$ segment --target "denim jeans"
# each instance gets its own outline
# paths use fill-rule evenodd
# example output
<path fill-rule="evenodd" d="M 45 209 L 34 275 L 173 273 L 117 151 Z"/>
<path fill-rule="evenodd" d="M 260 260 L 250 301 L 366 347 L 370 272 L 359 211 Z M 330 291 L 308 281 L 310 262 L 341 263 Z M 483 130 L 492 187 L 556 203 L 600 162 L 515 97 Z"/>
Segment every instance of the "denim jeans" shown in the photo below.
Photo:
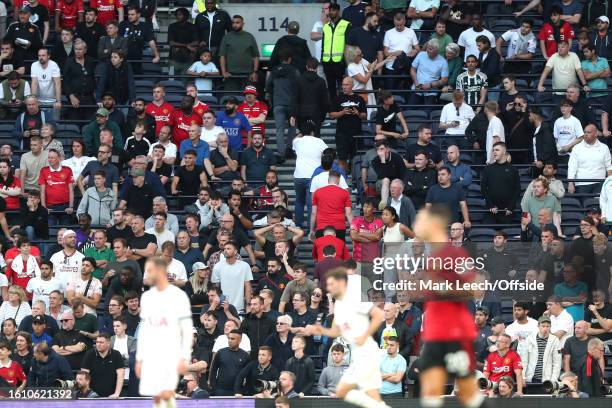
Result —
<path fill-rule="evenodd" d="M 290 114 L 290 110 L 288 106 L 278 105 L 274 107 L 274 115 L 276 130 L 276 138 L 277 150 L 280 155 L 284 157 L 287 146 L 286 140 L 289 139 L 289 143 L 291 143 L 295 135 L 295 127 L 289 126 L 286 137 L 285 134 L 285 129 L 286 129 Z"/>
<path fill-rule="evenodd" d="M 303 224 L 304 218 L 304 207 L 306 206 L 308 212 L 306 216 L 307 225 L 309 225 L 312 205 L 311 206 L 310 191 L 309 192 L 310 184 L 310 179 L 298 178 L 294 179 L 295 199 L 295 209 L 294 209 L 296 225 L 301 228 Z"/>

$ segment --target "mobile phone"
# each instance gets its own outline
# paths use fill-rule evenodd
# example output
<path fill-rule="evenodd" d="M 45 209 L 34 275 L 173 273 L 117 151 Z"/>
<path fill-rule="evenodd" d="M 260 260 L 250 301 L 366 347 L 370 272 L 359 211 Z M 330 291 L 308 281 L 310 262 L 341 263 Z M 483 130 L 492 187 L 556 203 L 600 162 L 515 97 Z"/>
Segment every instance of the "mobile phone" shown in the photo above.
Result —
<path fill-rule="evenodd" d="M 454 125 L 459 125 L 460 123 L 460 121 L 456 120 L 454 121 L 453 122 Z"/>
<path fill-rule="evenodd" d="M 226 301 L 227 299 L 226 295 L 220 295 L 220 303 L 222 303 Z"/>

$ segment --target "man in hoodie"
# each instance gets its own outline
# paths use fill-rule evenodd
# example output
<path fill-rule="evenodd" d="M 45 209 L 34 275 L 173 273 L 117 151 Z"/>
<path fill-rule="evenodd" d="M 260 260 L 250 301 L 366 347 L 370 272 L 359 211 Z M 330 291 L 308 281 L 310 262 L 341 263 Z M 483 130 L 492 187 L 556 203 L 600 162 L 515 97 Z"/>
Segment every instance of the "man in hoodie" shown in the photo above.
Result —
<path fill-rule="evenodd" d="M 316 58 L 311 57 L 306 60 L 306 71 L 299 77 L 297 88 L 297 94 L 294 100 L 293 109 L 290 121 L 290 125 L 303 129 L 304 125 L 309 121 L 314 123 L 315 136 L 319 136 L 321 125 L 329 109 L 329 95 L 325 81 L 317 74 L 319 63 Z"/>
<path fill-rule="evenodd" d="M 70 366 L 65 358 L 53 351 L 46 342 L 41 342 L 34 347 L 32 366 L 28 375 L 27 384 L 30 387 L 53 387 L 57 380 L 71 380 L 74 378 Z"/>
<path fill-rule="evenodd" d="M 493 156 L 494 162 L 485 167 L 481 176 L 481 192 L 486 202 L 487 207 L 490 211 L 489 218 L 491 223 L 512 223 L 515 218 L 513 214 L 521 192 L 520 177 L 517 169 L 509 162 L 505 143 L 499 142 L 493 146 Z"/>
<path fill-rule="evenodd" d="M 324 396 L 335 397 L 335 389 L 347 367 L 344 363 L 345 348 L 340 344 L 336 344 L 331 347 L 332 364 L 325 367 L 322 371 L 319 377 L 318 383 L 316 387 L 318 394 Z"/>
<path fill-rule="evenodd" d="M 288 158 L 292 155 L 291 144 L 286 142 L 285 129 L 287 120 L 293 111 L 293 107 L 294 101 L 297 95 L 297 83 L 300 75 L 298 70 L 292 64 L 292 55 L 290 50 L 284 49 L 278 52 L 281 64 L 273 68 L 266 82 L 266 89 L 274 108 L 274 114 L 276 130 L 276 140 L 278 153 L 281 158 Z M 295 135 L 295 127 L 290 125 L 287 134 L 290 143 Z"/>
<path fill-rule="evenodd" d="M 292 58 L 291 64 L 302 73 L 305 71 L 307 61 L 311 56 L 306 40 L 298 36 L 299 30 L 299 23 L 296 21 L 290 21 L 287 27 L 287 32 L 288 34 L 280 38 L 276 43 L 272 54 L 270 58 L 270 67 L 274 68 L 275 67 L 282 63 L 280 57 L 281 51 L 286 50 L 290 51 Z"/>

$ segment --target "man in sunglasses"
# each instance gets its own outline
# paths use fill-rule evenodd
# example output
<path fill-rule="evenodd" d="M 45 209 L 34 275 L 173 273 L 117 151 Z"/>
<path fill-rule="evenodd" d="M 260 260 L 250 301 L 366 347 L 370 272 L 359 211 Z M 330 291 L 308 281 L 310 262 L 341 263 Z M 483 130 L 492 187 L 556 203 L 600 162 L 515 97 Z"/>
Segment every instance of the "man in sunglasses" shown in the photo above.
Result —
<path fill-rule="evenodd" d="M 75 318 L 72 311 L 65 311 L 60 317 L 61 330 L 53 338 L 53 344 L 52 348 L 54 352 L 66 358 L 72 370 L 77 370 L 81 368 L 81 362 L 87 347 L 88 341 L 79 331 L 75 329 Z"/>
<path fill-rule="evenodd" d="M 512 152 L 512 163 L 525 164 L 532 162 L 533 154 L 533 136 L 535 129 L 529 119 L 529 112 L 528 101 L 524 95 L 517 94 L 512 102 L 510 102 L 506 105 L 505 110 L 501 112 L 500 117 L 504 126 L 508 149 L 519 149 L 524 151 L 518 152 Z"/>

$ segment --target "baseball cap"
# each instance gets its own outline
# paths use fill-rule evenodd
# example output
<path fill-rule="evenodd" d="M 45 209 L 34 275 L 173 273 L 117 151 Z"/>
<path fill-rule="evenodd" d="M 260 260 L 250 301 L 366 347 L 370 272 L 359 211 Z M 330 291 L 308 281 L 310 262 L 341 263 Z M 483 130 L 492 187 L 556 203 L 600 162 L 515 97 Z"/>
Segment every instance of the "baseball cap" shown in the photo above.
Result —
<path fill-rule="evenodd" d="M 255 86 L 249 85 L 250 86 L 246 86 L 243 92 L 243 94 L 252 94 L 257 95 L 257 90 Z"/>
<path fill-rule="evenodd" d="M 609 18 L 607 16 L 603 15 L 599 17 L 598 16 L 597 21 L 601 21 L 609 24 L 610 22 Z"/>
<path fill-rule="evenodd" d="M 76 237 L 76 232 L 74 230 L 68 229 L 66 230 L 65 230 L 62 236 L 62 238 L 72 235 L 75 235 Z"/>
<path fill-rule="evenodd" d="M 32 323 L 35 324 L 46 324 L 46 320 L 45 316 L 37 315 L 32 318 Z"/>
<path fill-rule="evenodd" d="M 549 316 L 542 315 L 544 316 L 539 317 L 538 322 L 539 324 L 545 322 L 551 323 L 551 320 Z"/>
<path fill-rule="evenodd" d="M 505 324 L 504 320 L 499 316 L 498 316 L 491 319 L 491 325 L 494 326 L 498 324 Z"/>
<path fill-rule="evenodd" d="M 109 116 L 110 112 L 105 108 L 101 107 L 96 112 L 96 116 Z"/>
<path fill-rule="evenodd" d="M 588 208 L 586 212 L 589 213 L 600 214 L 601 212 L 600 208 L 597 206 L 592 206 Z"/>
<path fill-rule="evenodd" d="M 131 175 L 134 177 L 145 176 L 145 170 L 143 169 L 134 169 L 131 171 Z"/>
<path fill-rule="evenodd" d="M 197 262 L 192 265 L 192 271 L 195 272 L 198 270 L 205 269 L 210 269 L 210 266 L 207 264 L 203 262 Z"/>

